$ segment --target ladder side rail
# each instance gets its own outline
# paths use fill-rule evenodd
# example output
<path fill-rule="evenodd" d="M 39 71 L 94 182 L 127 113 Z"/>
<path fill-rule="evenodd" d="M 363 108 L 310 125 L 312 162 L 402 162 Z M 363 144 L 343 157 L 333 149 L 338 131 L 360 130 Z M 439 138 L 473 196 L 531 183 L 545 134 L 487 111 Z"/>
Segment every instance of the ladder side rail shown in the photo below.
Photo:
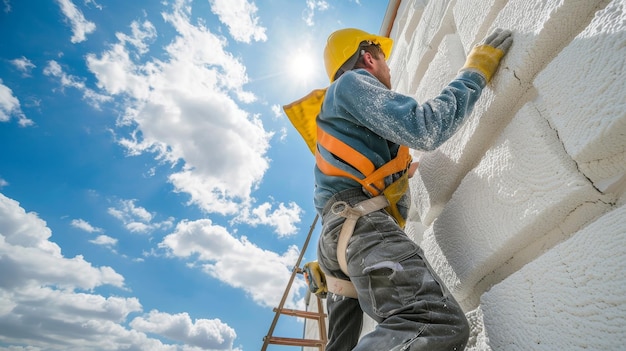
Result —
<path fill-rule="evenodd" d="M 319 296 L 316 296 L 317 298 L 319 316 L 318 320 L 319 330 L 319 337 L 322 342 L 323 342 L 321 346 L 320 347 L 320 351 L 325 351 L 325 347 L 328 341 L 328 339 L 326 329 L 326 320 L 325 322 L 326 315 L 324 312 L 324 308 L 322 300 Z"/>
<path fill-rule="evenodd" d="M 310 228 L 304 244 L 297 261 L 293 269 L 286 289 L 282 297 L 278 307 L 278 311 L 281 311 L 286 301 L 287 297 L 296 275 L 300 269 L 300 265 L 309 243 L 312 233 L 314 229 L 319 216 L 317 213 Z M 278 312 L 275 315 L 267 335 L 264 339 L 264 343 L 262 347 L 261 351 L 266 351 L 267 347 L 272 339 L 272 335 L 277 323 L 280 313 Z"/>

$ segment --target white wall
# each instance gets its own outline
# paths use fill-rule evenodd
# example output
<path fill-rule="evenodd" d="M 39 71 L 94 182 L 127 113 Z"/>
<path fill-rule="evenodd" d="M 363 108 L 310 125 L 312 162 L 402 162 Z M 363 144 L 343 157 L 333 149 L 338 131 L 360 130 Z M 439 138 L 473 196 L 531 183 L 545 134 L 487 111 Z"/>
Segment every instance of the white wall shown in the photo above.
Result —
<path fill-rule="evenodd" d="M 414 204 L 407 232 L 423 247 L 428 258 L 467 312 L 473 330 L 468 349 L 485 350 L 622 350 L 626 345 L 626 208 L 624 191 L 626 187 L 626 0 L 589 0 L 571 1 L 521 0 L 401 0 L 389 34 L 396 42 L 389 61 L 394 88 L 423 102 L 434 97 L 457 73 L 471 47 L 499 26 L 514 31 L 514 43 L 494 79 L 484 91 L 471 117 L 457 134 L 436 151 L 413 155 L 421 162 L 418 175 L 410 181 Z"/>

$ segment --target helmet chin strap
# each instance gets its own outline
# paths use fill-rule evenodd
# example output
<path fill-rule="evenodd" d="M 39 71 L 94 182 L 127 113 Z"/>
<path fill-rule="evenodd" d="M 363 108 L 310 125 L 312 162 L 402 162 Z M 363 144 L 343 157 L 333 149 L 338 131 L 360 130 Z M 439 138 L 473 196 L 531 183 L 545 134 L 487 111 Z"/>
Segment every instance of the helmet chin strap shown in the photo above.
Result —
<path fill-rule="evenodd" d="M 353 69 L 356 63 L 364 50 L 357 50 L 357 52 L 348 59 L 337 71 L 333 80 L 333 81 L 338 79 L 344 73 Z"/>
<path fill-rule="evenodd" d="M 364 41 L 360 43 L 359 47 L 356 51 L 337 71 L 333 80 L 337 80 L 341 75 L 348 71 L 352 70 L 356 64 L 356 63 L 361 56 L 365 54 L 363 47 L 375 44 L 371 41 Z"/>

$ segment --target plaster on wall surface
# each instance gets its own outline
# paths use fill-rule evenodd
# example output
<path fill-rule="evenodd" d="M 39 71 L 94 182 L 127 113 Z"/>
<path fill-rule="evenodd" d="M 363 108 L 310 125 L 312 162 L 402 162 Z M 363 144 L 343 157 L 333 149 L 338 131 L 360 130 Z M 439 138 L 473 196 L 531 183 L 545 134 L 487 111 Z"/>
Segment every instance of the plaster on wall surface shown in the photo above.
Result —
<path fill-rule="evenodd" d="M 624 1 L 615 1 L 598 13 L 590 25 L 575 38 L 536 78 L 535 84 L 540 94 L 545 101 L 546 115 L 558 133 L 567 151 L 579 166 L 582 172 L 604 191 L 626 174 L 626 149 L 624 143 L 626 136 L 626 100 L 623 95 L 626 90 L 626 6 Z"/>
<path fill-rule="evenodd" d="M 623 223 L 626 216 L 626 205 L 605 215 L 544 255 L 529 264 L 483 295 L 481 303 L 484 314 L 484 329 L 493 350 L 622 350 L 626 342 L 626 296 L 623 291 L 626 284 L 626 228 Z"/>
<path fill-rule="evenodd" d="M 473 6 L 484 9 L 482 15 L 477 15 L 480 25 L 466 19 L 450 26 L 456 28 L 456 35 L 470 41 L 462 43 L 468 53 L 473 44 L 481 40 L 495 28 L 509 28 L 515 32 L 515 41 L 509 53 L 502 62 L 498 72 L 483 94 L 463 129 L 437 150 L 422 155 L 421 162 L 427 172 L 419 172 L 413 186 L 420 187 L 419 193 L 428 192 L 428 197 L 418 197 L 416 201 L 421 220 L 426 224 L 432 223 L 468 171 L 473 168 L 485 151 L 510 120 L 517 109 L 526 102 L 518 100 L 533 88 L 532 83 L 534 78 L 593 18 L 595 10 L 606 4 L 607 0 L 581 1 L 565 1 L 520 0 L 507 2 L 504 6 L 501 1 L 481 1 L 478 6 L 472 1 L 457 1 L 452 3 L 450 12 L 454 12 L 454 20 L 464 19 L 461 14 L 474 13 Z M 425 12 L 423 21 L 438 22 L 427 17 L 438 13 Z M 446 168 L 445 174 L 432 173 L 428 170 Z M 433 42 L 428 45 L 429 50 L 438 46 L 440 42 Z M 432 83 L 436 87 L 437 83 L 421 81 L 421 86 Z M 395 67 L 391 61 L 392 74 L 395 74 Z M 413 90 L 403 91 L 413 95 Z M 439 69 L 429 65 L 430 70 Z M 446 20 L 451 17 L 446 13 Z"/>
<path fill-rule="evenodd" d="M 464 301 L 471 293 L 481 293 L 475 290 L 475 285 L 487 275 L 495 271 L 518 252 L 543 236 L 564 221 L 568 215 L 582 203 L 597 203 L 599 208 L 606 210 L 608 206 L 601 195 L 577 169 L 574 163 L 565 151 L 555 132 L 538 112 L 534 103 L 528 103 L 518 113 L 478 164 L 463 180 L 439 217 L 433 224 L 434 235 L 437 245 L 455 273 L 455 280 L 447 283 L 457 298 Z"/>
<path fill-rule="evenodd" d="M 395 65 L 402 60 L 391 55 L 392 78 L 400 70 L 397 90 L 416 97 L 419 103 L 436 96 L 442 87 L 453 77 L 472 46 L 498 27 L 511 29 L 514 33 L 514 44 L 467 121 L 453 137 L 432 153 L 413 152 L 420 160 L 420 169 L 411 182 L 411 191 L 415 200 L 409 230 L 421 245 L 429 261 L 467 311 L 472 325 L 472 334 L 467 350 L 491 350 L 620 349 L 626 340 L 626 332 L 617 327 L 624 324 L 626 287 L 623 274 L 626 255 L 624 248 L 626 217 L 624 212 L 626 176 L 626 0 L 556 1 L 529 0 L 492 1 L 455 0 L 426 5 L 413 34 L 420 38 L 396 51 L 413 57 L 404 59 L 407 68 Z M 410 30 L 395 27 L 393 33 L 402 33 L 404 38 L 410 38 Z M 589 249 L 597 236 L 598 248 Z M 415 69 L 419 76 L 411 78 L 411 69 Z"/>

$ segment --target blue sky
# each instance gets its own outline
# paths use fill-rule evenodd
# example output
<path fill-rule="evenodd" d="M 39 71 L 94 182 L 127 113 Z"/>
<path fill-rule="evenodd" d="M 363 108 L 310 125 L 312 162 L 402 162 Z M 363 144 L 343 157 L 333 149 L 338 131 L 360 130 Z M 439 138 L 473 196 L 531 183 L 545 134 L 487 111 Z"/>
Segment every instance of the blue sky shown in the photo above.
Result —
<path fill-rule="evenodd" d="M 259 350 L 291 271 L 315 215 L 312 203 L 312 156 L 280 107 L 327 83 L 321 56 L 326 37 L 337 28 L 356 27 L 379 34 L 388 1 L 239 0 L 165 1 L 90 0 L 2 0 L 0 8 L 0 144 L 0 350 Z M 302 332 L 302 322 L 284 315 L 274 335 L 298 337 Z M 301 308 L 304 282 L 299 278 L 287 305 Z M 314 259 L 319 224 L 304 261 Z M 295 348 L 271 345 L 270 350 L 290 350 Z"/>

